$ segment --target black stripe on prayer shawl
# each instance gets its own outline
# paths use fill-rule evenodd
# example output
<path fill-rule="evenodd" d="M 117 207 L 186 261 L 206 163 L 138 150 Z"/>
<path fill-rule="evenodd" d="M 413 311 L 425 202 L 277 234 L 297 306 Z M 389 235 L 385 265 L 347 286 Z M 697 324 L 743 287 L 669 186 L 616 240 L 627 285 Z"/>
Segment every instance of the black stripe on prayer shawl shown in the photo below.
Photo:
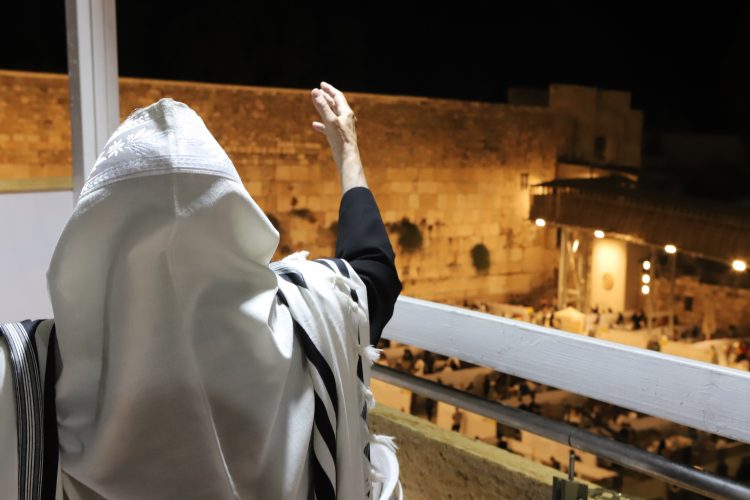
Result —
<path fill-rule="evenodd" d="M 357 371 L 357 376 L 361 382 L 364 382 L 363 370 L 362 361 L 360 356 L 358 356 Z"/>
<path fill-rule="evenodd" d="M 350 277 L 350 273 L 342 259 L 338 258 L 329 258 L 325 259 L 315 259 L 314 261 L 324 265 L 332 270 L 338 269 L 340 274 L 348 278 Z M 329 263 L 332 262 L 335 264 L 335 268 Z"/>
<path fill-rule="evenodd" d="M 325 443 L 335 464 L 336 451 L 335 440 L 335 432 L 331 425 L 325 405 L 315 391 L 315 428 Z M 334 399 L 336 393 L 330 393 L 330 387 L 318 366 L 308 353 L 307 348 L 315 349 L 312 355 L 324 363 L 324 359 L 302 327 L 292 318 L 296 336 L 300 341 L 308 359 L 316 368 L 335 404 L 336 418 L 338 418 L 337 400 Z M 322 478 L 331 479 L 318 459 L 318 451 L 314 448 L 314 474 L 315 492 L 317 498 L 335 498 L 336 493 L 331 484 L 320 484 Z M 340 275 L 350 278 L 350 273 L 345 262 L 339 258 L 315 259 L 314 261 L 336 274 L 337 270 Z M 357 362 L 357 377 L 361 383 L 365 385 L 362 358 L 358 353 Z M 365 400 L 360 416 L 368 428 L 368 411 L 367 402 Z M 371 464 L 370 445 L 368 442 L 362 450 L 368 464 Z M 359 306 L 358 293 L 351 287 L 349 293 L 353 301 Z M 281 302 L 289 308 L 289 304 L 280 289 L 279 294 Z M 371 498 L 371 482 L 367 480 L 367 498 Z M 360 332 L 358 327 L 357 336 L 358 344 L 361 344 Z M 281 275 L 281 265 L 273 270 Z M 335 388 L 335 382 L 331 374 L 331 386 Z M 331 472 L 335 478 L 336 470 Z M 331 265 L 331 260 L 336 265 Z M 325 366 L 330 369 L 326 362 Z M 287 278 L 287 281 L 294 282 Z"/>
<path fill-rule="evenodd" d="M 336 437 L 323 402 L 316 393 L 314 394 L 315 400 L 314 417 L 314 421 L 334 460 L 336 456 Z"/>
<path fill-rule="evenodd" d="M 41 499 L 54 499 L 56 494 L 58 458 L 59 454 L 59 444 L 57 426 L 55 390 L 56 378 L 56 355 L 58 351 L 56 336 L 56 327 L 53 323 L 48 343 L 44 387 L 44 457 L 42 494 Z"/>
<path fill-rule="evenodd" d="M 314 261 L 323 265 L 335 273 L 337 268 L 340 274 L 348 278 L 350 277 L 350 273 L 345 262 L 339 258 L 332 258 L 328 259 L 317 259 Z M 361 383 L 365 384 L 362 361 L 361 355 L 358 354 L 357 369 L 357 376 Z M 364 402 L 360 416 L 368 427 L 368 411 L 367 402 Z M 370 447 L 369 443 L 364 447 L 363 452 L 368 462 L 371 463 Z M 359 300 L 357 292 L 352 287 L 349 291 L 351 296 L 355 303 L 359 304 Z M 358 328 L 357 337 L 358 343 L 361 343 L 360 333 Z M 368 491 L 366 496 L 370 497 L 370 491 Z M 336 265 L 334 266 L 330 264 L 331 261 Z"/>
<path fill-rule="evenodd" d="M 314 365 L 323 382 L 335 412 L 336 418 L 338 418 L 338 399 L 336 391 L 335 377 L 328 363 L 312 341 L 307 333 L 301 325 L 292 317 L 294 332 L 298 339 L 308 360 Z M 278 289 L 278 294 L 282 303 L 292 312 L 287 300 L 282 291 Z"/>
<path fill-rule="evenodd" d="M 50 332 L 47 345 L 43 386 L 43 441 L 42 474 L 41 499 L 55 498 L 57 482 L 57 471 L 59 452 L 55 396 L 57 343 L 56 338 L 56 326 L 53 321 Z M 41 363 L 37 346 L 37 335 L 40 327 L 45 320 L 25 320 L 20 323 L 26 331 L 40 367 Z"/>
<path fill-rule="evenodd" d="M 349 271 L 348 270 L 344 262 L 339 258 L 332 258 L 329 260 L 332 260 L 338 268 L 342 275 L 343 275 L 348 278 L 350 277 Z"/>
<path fill-rule="evenodd" d="M 338 399 L 334 375 L 329 365 L 301 325 L 295 319 L 293 322 L 294 333 L 300 341 L 304 352 L 307 358 L 315 367 L 323 382 L 333 407 L 337 420 L 338 418 Z"/>
<path fill-rule="evenodd" d="M 362 360 L 361 355 L 358 355 L 357 370 L 357 376 L 361 383 L 365 385 Z M 360 415 L 369 428 L 368 419 L 368 412 L 367 401 L 363 405 L 362 411 Z M 363 450 L 369 464 L 371 462 L 370 447 L 369 441 Z M 351 291 L 354 301 L 358 303 L 356 292 L 352 288 Z M 358 327 L 357 335 L 358 343 L 361 343 L 360 331 Z M 368 499 L 370 495 L 370 490 L 367 493 Z"/>
<path fill-rule="evenodd" d="M 43 433 L 42 421 L 43 413 L 40 374 L 35 348 L 24 326 L 19 323 L 0 324 L 0 333 L 8 344 L 16 399 L 16 409 L 18 441 L 19 495 L 20 500 L 41 498 L 42 475 Z"/>
<path fill-rule="evenodd" d="M 313 480 L 315 496 L 318 500 L 336 498 L 336 434 L 323 398 L 328 397 L 338 420 L 338 401 L 333 373 L 328 363 L 312 341 L 308 334 L 295 318 L 288 301 L 282 291 L 278 288 L 277 295 L 281 303 L 286 306 L 290 313 L 295 336 L 302 346 L 304 354 L 317 373 L 325 389 L 324 395 L 319 393 L 318 384 L 313 381 L 314 401 L 314 431 L 317 430 L 324 442 L 327 449 L 319 449 L 318 441 L 313 438 Z M 330 453 L 332 470 L 326 471 L 318 457 L 323 457 L 326 452 Z"/>
<path fill-rule="evenodd" d="M 285 266 L 279 262 L 275 262 L 270 264 L 270 269 L 274 271 L 278 275 L 287 281 L 296 285 L 304 288 L 308 288 L 303 276 L 300 272 L 295 269 Z"/>
<path fill-rule="evenodd" d="M 37 329 L 44 320 L 25 320 L 20 322 L 21 326 L 23 327 L 27 334 L 32 348 L 35 356 L 37 359 L 37 363 L 39 363 L 39 355 L 37 350 L 36 339 L 36 333 Z M 41 371 L 40 374 L 41 377 Z"/>
<path fill-rule="evenodd" d="M 315 496 L 316 500 L 336 500 L 336 494 L 332 484 L 332 482 L 321 465 L 316 456 L 313 456 L 313 472 Z M 322 481 L 317 478 L 325 478 L 329 481 Z"/>
<path fill-rule="evenodd" d="M 307 288 L 306 283 L 300 274 L 296 273 L 278 272 L 277 274 L 281 277 L 287 281 L 300 287 Z"/>
<path fill-rule="evenodd" d="M 357 376 L 359 380 L 363 383 L 364 383 L 363 367 L 361 355 L 358 354 L 357 372 Z M 357 335 L 358 343 L 361 343 L 361 340 L 359 328 L 358 329 Z M 356 297 L 356 292 L 352 289 L 351 291 Z M 355 298 L 355 302 L 357 302 Z"/>
<path fill-rule="evenodd" d="M 341 274 L 348 278 L 350 277 L 350 273 L 345 262 L 339 258 L 332 258 L 326 260 L 333 261 Z M 361 383 L 365 385 L 361 355 L 358 355 L 357 370 L 357 375 Z M 361 417 L 369 428 L 368 421 L 368 411 L 367 402 L 365 402 L 362 409 Z M 363 452 L 369 464 L 371 461 L 369 442 L 364 448 Z M 358 296 L 355 290 L 351 287 L 350 294 L 355 303 L 359 304 Z M 358 343 L 361 343 L 359 328 L 357 333 Z M 327 267 L 330 267 L 333 271 L 333 266 L 328 265 Z M 370 495 L 370 491 L 368 491 L 368 498 Z"/>
<path fill-rule="evenodd" d="M 322 265 L 330 270 L 335 272 L 335 270 L 333 266 L 329 264 L 326 260 L 322 259 L 316 259 L 312 262 L 315 262 Z"/>

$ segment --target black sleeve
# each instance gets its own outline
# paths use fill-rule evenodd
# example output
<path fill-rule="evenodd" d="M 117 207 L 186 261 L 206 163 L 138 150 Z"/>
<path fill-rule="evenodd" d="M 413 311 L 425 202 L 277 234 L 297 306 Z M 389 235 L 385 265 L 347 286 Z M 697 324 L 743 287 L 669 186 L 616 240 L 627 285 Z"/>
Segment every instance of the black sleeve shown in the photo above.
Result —
<path fill-rule="evenodd" d="M 336 247 L 336 257 L 346 259 L 366 285 L 370 320 L 370 341 L 375 346 L 381 336 L 383 328 L 392 317 L 396 300 L 402 289 L 402 285 L 395 266 L 395 254 L 391 245 L 376 202 L 371 191 L 364 187 L 355 187 L 346 191 L 342 197 L 340 206 Z"/>

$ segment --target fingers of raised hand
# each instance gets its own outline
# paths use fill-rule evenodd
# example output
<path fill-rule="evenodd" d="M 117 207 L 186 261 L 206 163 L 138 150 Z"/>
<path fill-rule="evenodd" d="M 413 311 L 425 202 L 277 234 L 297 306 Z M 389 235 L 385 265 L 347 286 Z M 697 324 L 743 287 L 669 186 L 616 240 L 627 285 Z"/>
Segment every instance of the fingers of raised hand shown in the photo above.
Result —
<path fill-rule="evenodd" d="M 313 104 L 323 120 L 326 122 L 331 122 L 336 120 L 337 116 L 329 104 L 324 92 L 319 89 L 313 89 L 311 93 Z"/>
<path fill-rule="evenodd" d="M 326 82 L 321 82 L 321 88 L 325 93 L 329 97 L 334 101 L 339 115 L 343 115 L 353 113 L 343 93 L 328 83 Z"/>
<path fill-rule="evenodd" d="M 326 127 L 323 123 L 316 121 L 315 120 L 312 124 L 314 130 L 325 135 L 326 131 Z"/>
<path fill-rule="evenodd" d="M 333 98 L 328 94 L 324 92 L 322 94 L 326 100 L 329 106 L 335 113 L 340 114 L 339 110 L 338 109 L 337 104 Z"/>

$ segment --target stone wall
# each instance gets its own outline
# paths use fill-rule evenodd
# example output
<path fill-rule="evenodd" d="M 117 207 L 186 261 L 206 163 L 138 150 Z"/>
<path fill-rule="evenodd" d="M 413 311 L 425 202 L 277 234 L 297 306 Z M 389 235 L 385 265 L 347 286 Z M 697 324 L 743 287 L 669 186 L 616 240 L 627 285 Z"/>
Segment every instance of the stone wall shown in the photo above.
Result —
<path fill-rule="evenodd" d="M 592 142 L 598 129 L 579 124 L 593 122 L 575 104 L 591 92 L 582 87 L 556 86 L 549 107 L 541 107 L 351 93 L 346 94 L 358 116 L 360 147 L 370 186 L 376 197 L 397 254 L 396 261 L 406 294 L 437 301 L 459 301 L 465 299 L 508 300 L 553 282 L 557 253 L 554 229 L 539 229 L 528 221 L 529 192 L 526 186 L 554 178 L 558 155 L 566 145 Z M 310 251 L 313 258 L 333 253 L 340 192 L 337 173 L 324 138 L 313 131 L 309 123 L 317 117 L 306 90 L 297 90 L 121 78 L 120 89 L 122 116 L 166 96 L 185 102 L 198 112 L 233 160 L 251 195 L 278 224 L 282 237 L 275 259 L 302 248 Z M 71 176 L 68 86 L 67 76 L 0 71 L 0 180 L 47 179 L 53 184 Z M 634 140 L 630 127 L 619 142 L 640 142 L 640 135 Z M 632 155 L 627 152 L 620 163 L 633 163 Z M 603 98 L 611 109 L 620 101 Z M 620 102 L 636 118 L 627 101 Z"/>
<path fill-rule="evenodd" d="M 678 276 L 675 282 L 675 312 L 683 323 L 676 328 L 681 331 L 697 326 L 701 329 L 705 314 L 712 315 L 717 329 L 725 333 L 729 331 L 730 324 L 735 326 L 738 335 L 745 336 L 750 336 L 750 290 L 743 288 L 738 288 L 702 283 L 696 277 L 686 276 Z M 670 284 L 668 279 L 656 279 L 656 286 L 655 307 L 659 310 L 668 310 L 669 304 Z"/>

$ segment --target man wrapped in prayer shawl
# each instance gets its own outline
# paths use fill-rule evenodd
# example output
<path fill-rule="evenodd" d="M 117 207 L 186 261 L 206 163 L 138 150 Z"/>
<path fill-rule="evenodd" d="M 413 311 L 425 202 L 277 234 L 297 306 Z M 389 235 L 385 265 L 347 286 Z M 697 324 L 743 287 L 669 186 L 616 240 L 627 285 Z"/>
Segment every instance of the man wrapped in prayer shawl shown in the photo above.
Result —
<path fill-rule="evenodd" d="M 374 347 L 402 289 L 394 263 L 395 256 L 359 159 L 354 116 L 343 94 L 324 82 L 310 96 L 322 120 L 311 125 L 328 139 L 340 175 L 342 191 L 335 258 L 308 260 L 304 250 L 272 263 L 280 235 L 246 190 L 232 162 L 192 109 L 168 98 L 134 112 L 114 133 L 99 157 L 57 245 L 47 275 L 55 320 L 2 324 L 0 382 L 0 489 L 3 498 L 136 499 L 358 499 L 399 498 L 398 467 L 391 438 L 369 434 L 366 414 L 374 403 L 369 387 L 369 367 L 378 354 Z"/>

